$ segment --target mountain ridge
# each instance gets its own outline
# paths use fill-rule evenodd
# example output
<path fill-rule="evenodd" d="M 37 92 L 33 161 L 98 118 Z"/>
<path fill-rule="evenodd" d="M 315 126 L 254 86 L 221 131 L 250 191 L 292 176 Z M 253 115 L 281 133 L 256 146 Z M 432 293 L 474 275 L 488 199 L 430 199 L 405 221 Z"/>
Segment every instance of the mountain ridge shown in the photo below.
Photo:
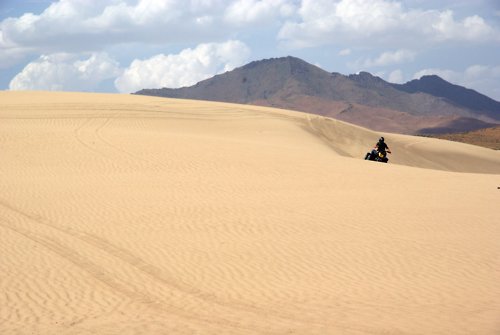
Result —
<path fill-rule="evenodd" d="M 422 77 L 419 79 L 415 79 L 403 84 L 391 84 L 396 88 L 404 91 L 410 93 L 422 92 L 427 93 L 444 98 L 459 105 L 465 106 L 469 108 L 489 112 L 492 110 L 500 111 L 500 102 L 494 100 L 489 97 L 474 90 L 450 83 L 436 75 L 427 75 Z"/>
<path fill-rule="evenodd" d="M 500 122 L 500 103 L 472 90 L 449 83 L 438 76 L 411 81 L 405 84 L 392 84 L 365 71 L 347 76 L 334 72 L 328 72 L 299 58 L 288 56 L 254 61 L 235 69 L 199 82 L 193 86 L 178 88 L 143 89 L 134 94 L 261 105 L 290 109 L 337 118 L 375 130 L 397 132 L 411 134 L 440 132 L 469 131 L 494 126 Z M 428 81 L 435 86 L 434 91 Z M 464 99 L 455 95 L 465 95 Z"/>

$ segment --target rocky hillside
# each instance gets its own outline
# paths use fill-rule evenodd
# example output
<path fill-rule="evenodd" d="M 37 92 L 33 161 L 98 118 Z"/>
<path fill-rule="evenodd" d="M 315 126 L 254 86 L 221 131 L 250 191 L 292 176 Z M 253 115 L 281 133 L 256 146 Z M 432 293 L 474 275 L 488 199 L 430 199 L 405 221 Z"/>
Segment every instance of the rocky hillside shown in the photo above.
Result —
<path fill-rule="evenodd" d="M 347 76 L 337 73 L 330 73 L 295 57 L 285 57 L 251 62 L 244 66 L 200 82 L 193 86 L 175 89 L 165 88 L 141 90 L 135 94 L 262 105 L 297 110 L 332 117 L 380 131 L 387 131 L 411 134 L 461 132 L 485 128 L 500 123 L 500 103 L 493 100 L 479 93 L 447 82 L 436 76 L 430 76 L 401 85 L 391 84 L 367 72 Z"/>

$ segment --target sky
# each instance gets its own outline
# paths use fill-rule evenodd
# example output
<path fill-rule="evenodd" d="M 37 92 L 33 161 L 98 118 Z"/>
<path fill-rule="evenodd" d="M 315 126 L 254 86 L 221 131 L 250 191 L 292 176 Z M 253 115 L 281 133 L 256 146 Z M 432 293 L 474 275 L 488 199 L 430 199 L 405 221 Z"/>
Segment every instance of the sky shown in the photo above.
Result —
<path fill-rule="evenodd" d="M 366 71 L 394 83 L 402 83 L 430 74 L 436 74 L 453 83 L 469 87 L 500 102 L 500 0 L 210 0 L 0 0 L 0 90 L 46 90 L 130 93 L 144 88 L 179 87 L 192 85 L 202 80 L 257 60 L 278 57 L 295 56 L 329 71 L 347 75 Z"/>

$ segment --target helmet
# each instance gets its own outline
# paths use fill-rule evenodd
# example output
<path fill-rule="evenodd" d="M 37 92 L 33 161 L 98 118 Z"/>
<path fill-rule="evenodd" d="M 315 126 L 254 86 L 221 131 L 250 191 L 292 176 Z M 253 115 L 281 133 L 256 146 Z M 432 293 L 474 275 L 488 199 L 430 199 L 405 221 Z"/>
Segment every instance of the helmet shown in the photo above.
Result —
<path fill-rule="evenodd" d="M 379 141 L 382 142 L 384 142 L 384 137 L 380 137 Z"/>

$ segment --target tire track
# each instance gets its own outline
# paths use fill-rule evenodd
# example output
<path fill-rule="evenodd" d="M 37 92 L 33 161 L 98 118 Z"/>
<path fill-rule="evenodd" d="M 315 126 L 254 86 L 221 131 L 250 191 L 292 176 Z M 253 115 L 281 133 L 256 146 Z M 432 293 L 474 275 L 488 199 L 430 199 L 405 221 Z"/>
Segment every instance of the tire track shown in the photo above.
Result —
<path fill-rule="evenodd" d="M 87 140 L 84 140 L 84 136 L 85 128 L 89 126 L 96 118 L 87 118 L 82 124 L 75 129 L 74 134 L 75 132 L 75 137 L 80 144 L 95 154 L 101 156 L 108 158 L 106 154 L 97 149 L 96 145 L 95 147 L 95 142 L 91 142 Z"/>
<path fill-rule="evenodd" d="M 118 153 L 125 157 L 129 160 L 132 159 L 134 163 L 140 161 L 152 166 L 159 165 L 151 161 L 143 158 L 126 150 L 119 146 L 104 138 L 102 131 L 110 125 L 111 121 L 117 118 L 122 118 L 121 114 L 116 116 L 108 118 L 99 126 L 95 129 L 95 134 L 97 139 L 106 146 Z"/>
<path fill-rule="evenodd" d="M 341 156 L 348 157 L 353 157 L 347 151 L 340 149 L 339 145 L 336 145 L 331 136 L 326 132 L 329 130 L 325 124 L 325 117 L 312 117 L 307 115 L 305 120 L 302 123 L 302 128 L 311 134 L 332 149 L 336 153 Z"/>
<path fill-rule="evenodd" d="M 165 287 L 177 295 L 183 296 L 179 301 L 194 300 L 194 306 L 207 305 L 205 311 L 212 311 L 214 307 L 234 313 L 235 312 L 252 315 L 251 320 L 256 317 L 266 319 L 270 317 L 288 324 L 310 324 L 311 320 L 299 320 L 296 315 L 286 315 L 282 312 L 260 309 L 254 306 L 236 301 L 222 301 L 212 294 L 203 292 L 187 285 L 183 285 L 175 280 L 161 269 L 147 262 L 125 249 L 114 245 L 102 238 L 92 234 L 79 232 L 69 228 L 61 228 L 37 215 L 30 214 L 15 207 L 0 198 L 0 206 L 8 210 L 15 215 L 36 224 L 42 225 L 63 234 L 68 237 L 92 246 L 93 250 L 105 255 L 105 257 L 121 261 L 137 272 L 148 277 L 161 287 Z M 165 303 L 164 298 L 142 291 L 118 278 L 103 266 L 93 261 L 75 250 L 75 244 L 69 247 L 47 234 L 37 234 L 32 231 L 14 225 L 11 220 L 0 217 L 0 226 L 13 231 L 50 250 L 56 254 L 72 263 L 106 286 L 135 302 L 139 302 L 158 311 L 164 311 L 174 308 L 176 316 L 192 321 L 229 326 L 236 329 L 245 329 L 241 324 L 222 317 L 213 317 L 214 313 L 207 314 L 211 317 L 196 316 L 188 310 L 179 308 L 174 305 Z M 247 330 L 256 331 L 255 327 L 248 327 Z M 320 323 L 315 326 L 322 326 Z"/>
<path fill-rule="evenodd" d="M 80 269 L 115 292 L 117 292 L 135 302 L 143 304 L 158 311 L 163 311 L 168 310 L 172 313 L 173 305 L 166 305 L 158 298 L 150 294 L 139 291 L 114 278 L 113 274 L 105 268 L 83 256 L 71 248 L 50 237 L 40 235 L 19 227 L 14 228 L 10 222 L 0 218 L 0 226 L 15 232 L 22 236 L 51 251 L 75 265 Z M 225 324 L 231 325 L 229 320 L 222 320 L 219 322 L 206 318 L 197 317 L 192 313 L 188 313 L 180 309 L 176 308 L 175 315 L 191 321 L 208 323 Z M 232 327 L 240 328 L 235 323 Z"/>
<path fill-rule="evenodd" d="M 144 291 L 138 289 L 124 281 L 116 278 L 114 274 L 105 267 L 94 262 L 90 259 L 79 253 L 74 249 L 47 235 L 37 234 L 27 229 L 18 227 L 14 227 L 10 221 L 0 218 L 0 227 L 10 230 L 49 250 L 73 264 L 96 280 L 112 290 L 131 300 L 131 302 L 143 304 L 161 314 L 166 313 L 193 322 L 237 330 L 242 330 L 255 331 L 257 327 L 246 326 L 234 321 L 206 312 L 207 316 L 203 316 L 198 313 L 188 311 L 171 303 L 167 303 L 164 299 Z M 213 309 L 207 308 L 203 311 L 210 311 Z M 184 303 L 186 301 L 180 300 Z"/>
<path fill-rule="evenodd" d="M 113 169 L 120 169 L 124 167 L 129 167 L 135 169 L 140 169 L 144 167 L 144 165 L 153 166 L 157 165 L 155 163 L 133 154 L 113 144 L 104 138 L 101 132 L 111 123 L 109 122 L 117 116 L 97 117 L 89 118 L 85 121 L 74 131 L 75 137 L 80 144 L 98 156 L 104 158 L 107 163 L 113 164 Z M 117 162 L 124 162 L 117 165 Z"/>

